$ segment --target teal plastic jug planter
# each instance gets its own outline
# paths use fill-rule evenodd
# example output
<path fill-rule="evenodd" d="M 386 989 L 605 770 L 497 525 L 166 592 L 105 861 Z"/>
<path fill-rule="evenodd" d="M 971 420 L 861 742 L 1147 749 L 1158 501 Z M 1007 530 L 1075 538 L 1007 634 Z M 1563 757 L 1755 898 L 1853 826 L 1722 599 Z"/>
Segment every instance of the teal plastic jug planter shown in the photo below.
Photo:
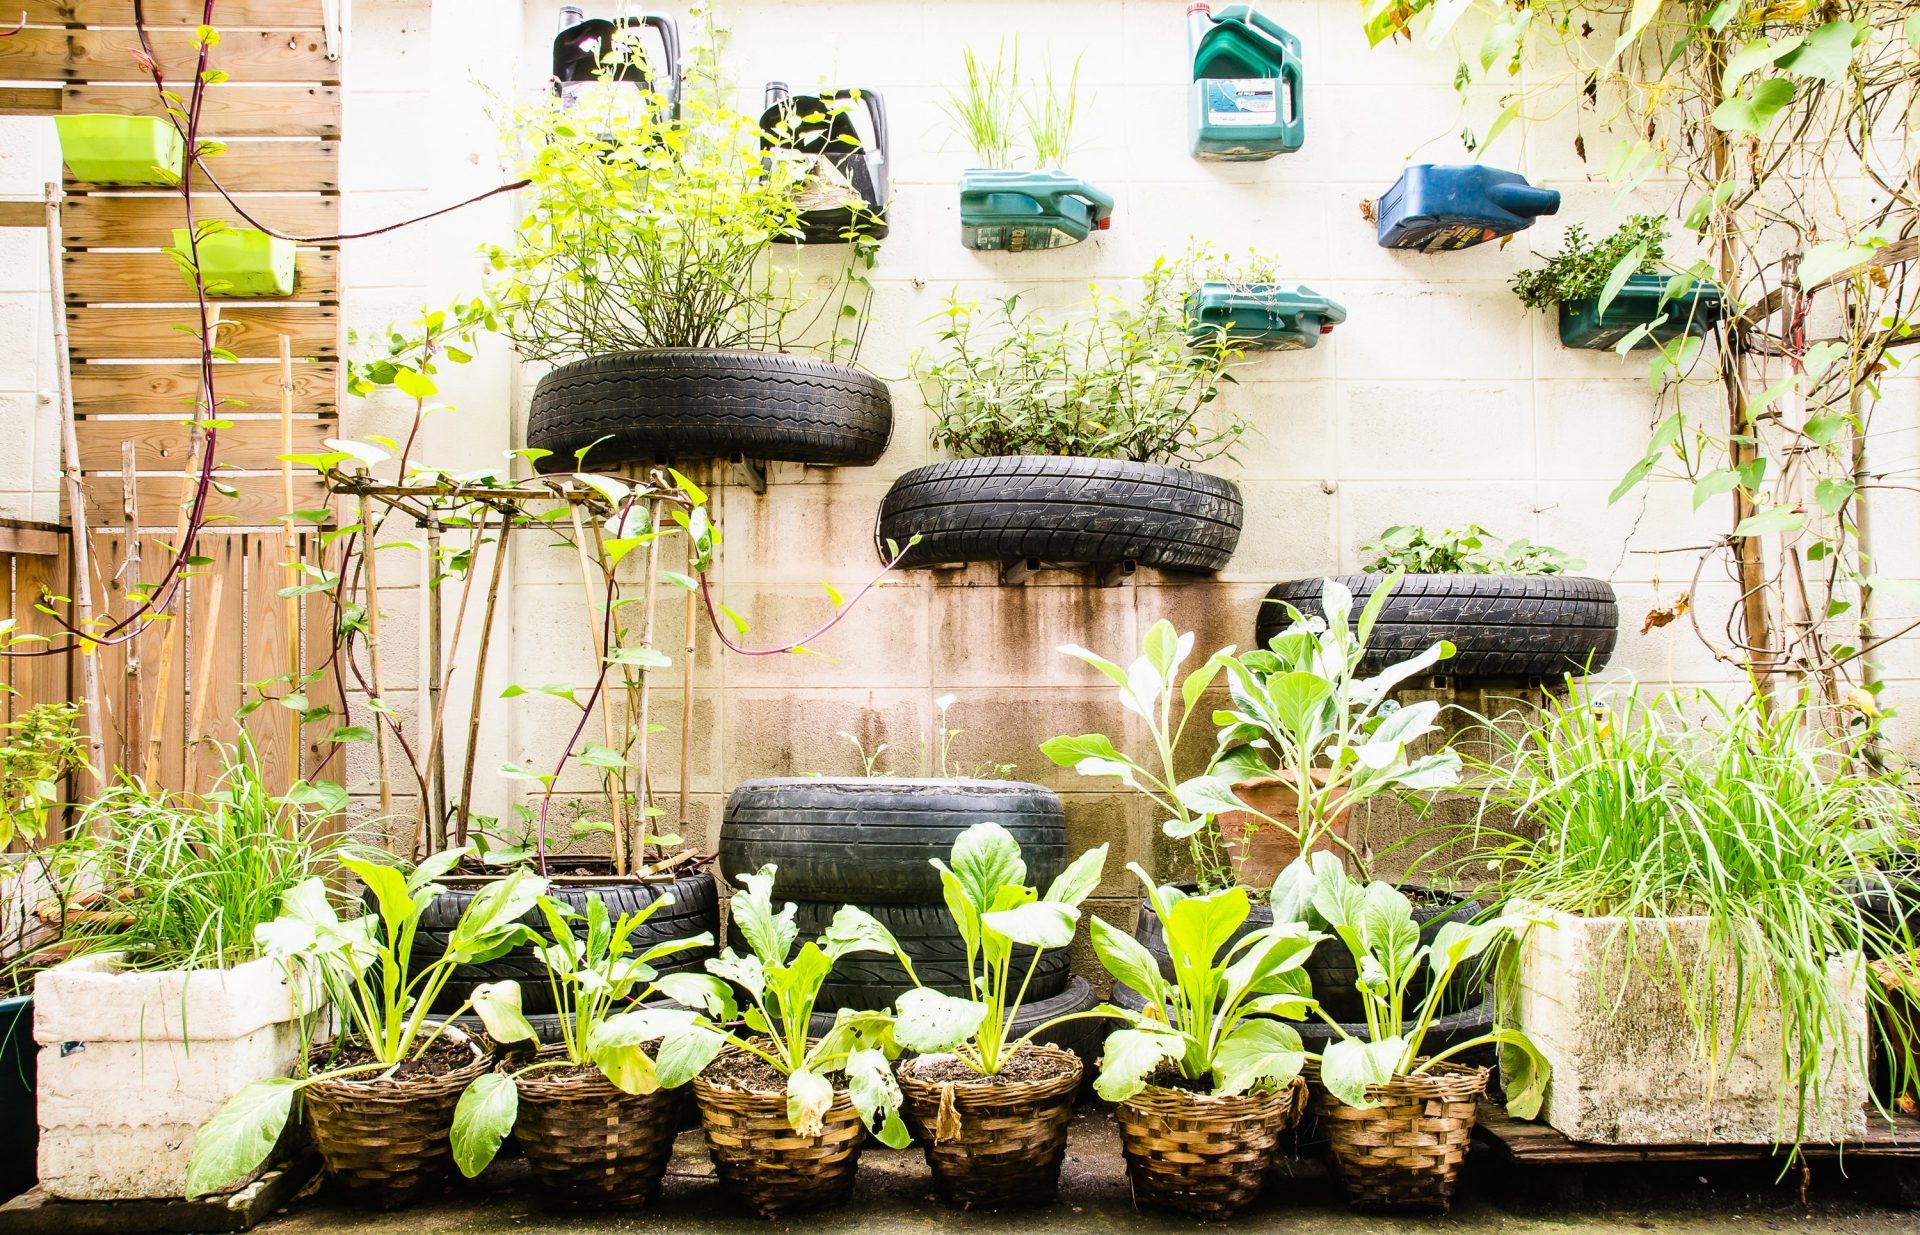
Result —
<path fill-rule="evenodd" d="M 203 234 L 197 247 L 198 263 L 211 298 L 267 298 L 292 296 L 296 282 L 294 244 L 256 229 L 232 228 Z M 184 256 L 190 252 L 188 230 L 173 230 L 174 250 Z M 185 276 L 191 285 L 191 273 Z"/>
<path fill-rule="evenodd" d="M 968 249 L 1016 252 L 1062 247 L 1083 241 L 1094 231 L 1109 227 L 1115 199 L 1087 183 L 1062 171 L 1027 171 L 968 169 L 960 180 L 961 241 Z"/>
<path fill-rule="evenodd" d="M 1238 284 L 1208 281 L 1188 296 L 1185 303 L 1191 339 L 1199 340 L 1214 332 L 1224 331 L 1230 343 L 1247 351 L 1305 350 L 1315 347 L 1322 336 L 1347 319 L 1345 307 L 1301 284 Z"/>
<path fill-rule="evenodd" d="M 1305 136 L 1301 43 L 1297 38 L 1248 4 L 1229 4 L 1214 14 L 1207 3 L 1195 2 L 1188 9 L 1189 44 L 1192 55 L 1192 84 L 1190 92 L 1190 150 L 1194 158 L 1211 161 L 1254 161 L 1300 150 Z"/>
<path fill-rule="evenodd" d="M 1630 277 L 1603 315 L 1598 308 L 1598 296 L 1560 303 L 1559 331 L 1562 344 L 1570 348 L 1609 350 L 1642 325 L 1658 322 L 1633 345 L 1634 349 L 1647 348 L 1688 335 L 1706 335 L 1720 319 L 1724 296 L 1719 286 L 1699 282 L 1663 306 L 1659 303 L 1669 280 L 1666 274 L 1637 274 Z"/>
<path fill-rule="evenodd" d="M 55 122 L 64 161 L 74 178 L 92 184 L 116 186 L 173 186 L 179 183 L 184 163 L 184 142 L 170 121 L 156 117 L 92 114 L 55 116 Z"/>

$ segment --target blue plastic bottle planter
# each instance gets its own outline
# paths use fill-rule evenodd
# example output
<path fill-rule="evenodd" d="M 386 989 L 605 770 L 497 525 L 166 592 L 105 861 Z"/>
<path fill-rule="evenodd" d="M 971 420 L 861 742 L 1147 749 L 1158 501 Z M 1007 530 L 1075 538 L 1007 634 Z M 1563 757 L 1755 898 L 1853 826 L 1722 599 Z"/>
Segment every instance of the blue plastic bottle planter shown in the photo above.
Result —
<path fill-rule="evenodd" d="M 1467 248 L 1530 227 L 1537 217 L 1557 213 L 1562 199 L 1557 191 L 1536 188 L 1516 173 L 1478 165 L 1450 166 L 1423 164 L 1409 167 L 1377 204 L 1377 238 L 1381 247 L 1436 253 Z"/>
<path fill-rule="evenodd" d="M 1186 303 L 1190 337 L 1197 341 L 1222 330 L 1232 345 L 1250 351 L 1306 350 L 1315 347 L 1322 336 L 1347 319 L 1345 307 L 1301 284 L 1238 284 L 1208 281 L 1188 296 Z"/>
<path fill-rule="evenodd" d="M 74 179 L 92 184 L 119 186 L 171 186 L 178 185 L 184 164 L 184 141 L 170 120 L 154 117 L 94 114 L 56 115 L 55 122 L 65 163 Z"/>
<path fill-rule="evenodd" d="M 1304 142 L 1303 78 L 1300 40 L 1247 4 L 1229 4 L 1214 15 L 1206 2 L 1189 5 L 1188 20 L 1193 79 L 1190 94 L 1191 154 L 1197 159 L 1213 161 L 1256 161 L 1299 150 Z"/>
<path fill-rule="evenodd" d="M 1108 228 L 1115 202 L 1111 196 L 1064 172 L 968 169 L 960 180 L 961 240 L 967 249 L 1016 252 L 1061 247 L 1083 241 L 1094 231 Z"/>
<path fill-rule="evenodd" d="M 203 234 L 197 246 L 199 267 L 211 298 L 283 298 L 293 295 L 296 281 L 296 253 L 294 244 L 256 229 L 232 228 Z M 189 232 L 183 228 L 173 230 L 174 250 L 183 256 L 189 254 Z M 186 273 L 190 284 L 193 275 Z"/>
<path fill-rule="evenodd" d="M 1611 350 L 1628 335 L 1647 323 L 1659 321 L 1633 345 L 1634 349 L 1648 348 L 1689 335 L 1707 335 L 1719 320 L 1723 306 L 1723 290 L 1711 283 L 1698 283 L 1662 306 L 1660 302 L 1670 278 L 1661 274 L 1638 274 L 1630 276 L 1620 292 L 1601 314 L 1597 296 L 1561 303 L 1559 331 L 1562 344 L 1573 349 Z"/>

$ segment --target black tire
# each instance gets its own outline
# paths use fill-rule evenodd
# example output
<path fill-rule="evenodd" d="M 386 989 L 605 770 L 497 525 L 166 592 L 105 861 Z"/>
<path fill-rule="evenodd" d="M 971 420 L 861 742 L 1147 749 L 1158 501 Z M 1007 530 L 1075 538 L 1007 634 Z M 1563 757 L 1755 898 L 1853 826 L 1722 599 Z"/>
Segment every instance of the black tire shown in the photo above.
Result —
<path fill-rule="evenodd" d="M 601 468 L 624 463 L 650 463 L 663 459 L 731 456 L 830 465 L 871 465 L 883 454 L 891 434 L 892 406 L 887 384 L 859 369 L 809 358 L 777 353 L 722 349 L 662 349 L 606 354 L 559 366 L 539 381 L 529 406 L 527 446 L 554 452 L 537 464 L 544 472 L 576 469 L 576 452 L 590 446 L 586 466 Z"/>
<path fill-rule="evenodd" d="M 706 933 L 718 940 L 720 932 L 717 884 L 711 872 L 704 870 L 659 883 L 641 883 L 631 880 L 554 883 L 547 895 L 584 912 L 589 897 L 598 894 L 615 920 L 646 908 L 663 895 L 672 895 L 673 904 L 656 912 L 630 936 L 636 952 L 663 942 Z M 487 963 L 458 966 L 435 1004 L 434 1012 L 449 1013 L 459 1007 L 479 984 L 511 979 L 520 982 L 523 1010 L 529 1013 L 552 1013 L 554 1006 L 544 967 L 531 948 L 518 948 Z M 415 968 L 443 956 L 451 931 L 484 883 L 448 880 L 445 891 L 423 910 L 415 942 Z M 703 962 L 718 950 L 711 946 L 677 952 L 655 965 L 660 972 L 703 971 Z M 544 935 L 547 927 L 537 908 L 521 920 Z"/>
<path fill-rule="evenodd" d="M 941 905 L 941 883 L 929 859 L 947 857 L 957 835 L 974 824 L 990 820 L 1004 826 L 1019 844 L 1028 869 L 1028 882 L 1043 888 L 1065 867 L 1066 843 L 1064 814 L 1059 797 L 1047 788 L 1022 782 L 917 778 L 794 778 L 755 779 L 738 785 L 728 799 L 720 834 L 718 863 L 721 874 L 731 882 L 770 863 L 777 865 L 774 899 L 860 905 Z"/>
<path fill-rule="evenodd" d="M 1371 675 L 1444 639 L 1455 644 L 1456 655 L 1437 664 L 1434 673 L 1457 679 L 1558 679 L 1569 673 L 1599 672 L 1611 658 L 1618 637 L 1619 615 L 1615 592 L 1606 581 L 1584 577 L 1441 574 L 1411 574 L 1396 585 L 1371 633 L 1361 672 Z M 1275 584 L 1259 609 L 1255 638 L 1262 649 L 1290 623 L 1284 601 L 1309 616 L 1321 616 L 1322 579 L 1314 578 Z M 1354 618 L 1385 575 L 1369 574 L 1337 577 L 1355 595 Z"/>
<path fill-rule="evenodd" d="M 1111 1017 L 1089 1017 L 1060 1024 L 1035 1039 L 1072 1051 L 1081 1058 L 1087 1069 L 1083 1077 L 1083 1089 L 1090 1083 L 1107 1035 L 1123 1023 Z M 1017 1039 L 1042 1023 L 1060 1016 L 1093 1010 L 1102 1003 L 1085 979 L 1075 975 L 1060 993 L 1050 998 L 1025 1002 L 1014 1019 L 1013 1034 Z M 810 1031 L 816 1035 L 826 1032 L 833 1023 L 834 1013 L 829 1011 L 816 1012 L 810 1023 Z"/>
<path fill-rule="evenodd" d="M 904 548 L 912 536 L 921 536 L 901 564 L 910 567 L 981 561 L 1037 560 L 1061 564 L 1132 562 L 1174 570 L 1214 572 L 1226 565 L 1236 548 L 1245 514 L 1239 488 L 1226 479 L 1181 468 L 1132 461 L 1051 456 L 1004 456 L 941 462 L 912 470 L 896 480 L 882 504 L 875 540 L 884 560 L 889 540 Z"/>
<path fill-rule="evenodd" d="M 922 985 L 950 994 L 965 995 L 970 991 L 964 947 L 945 905 L 872 905 L 863 907 L 892 932 L 912 962 Z M 825 1008 L 847 1007 L 864 1010 L 886 1008 L 912 984 L 896 958 L 878 953 L 852 953 L 839 959 L 822 987 L 818 1002 Z M 1070 980 L 1070 954 L 1065 948 L 1042 952 L 1028 991 L 1029 999 L 1040 1000 L 1059 994 Z M 815 938 L 825 930 L 839 907 L 836 903 L 797 902 L 796 922 L 802 940 Z M 1010 964 L 1016 979 L 1025 974 L 1032 959 L 1031 949 L 1017 948 Z M 739 953 L 746 945 L 735 924 L 729 923 L 728 942 Z"/>

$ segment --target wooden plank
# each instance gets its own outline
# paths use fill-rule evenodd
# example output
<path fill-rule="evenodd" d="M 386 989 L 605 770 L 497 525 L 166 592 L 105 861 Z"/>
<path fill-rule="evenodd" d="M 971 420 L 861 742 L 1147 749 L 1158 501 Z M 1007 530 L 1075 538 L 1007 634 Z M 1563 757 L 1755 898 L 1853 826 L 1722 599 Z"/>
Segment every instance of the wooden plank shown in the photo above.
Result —
<path fill-rule="evenodd" d="M 288 569 L 284 543 L 268 533 L 245 536 L 247 559 L 245 681 L 252 685 L 291 673 L 291 658 L 298 634 L 287 630 L 288 605 L 276 595 L 278 589 L 305 579 Z M 247 719 L 247 729 L 256 744 L 260 766 L 272 782 L 283 786 L 297 756 L 293 748 L 300 736 L 294 713 L 282 706 L 268 705 L 258 709 Z M 292 687 L 282 682 L 270 688 L 270 693 L 282 695 Z M 322 730 L 331 732 L 332 726 L 322 725 Z"/>
<path fill-rule="evenodd" d="M 77 363 L 72 371 L 76 411 L 85 416 L 111 413 L 165 415 L 187 420 L 197 415 L 194 404 L 199 394 L 199 367 L 191 361 L 135 364 Z M 280 378 L 278 364 L 223 363 L 216 365 L 216 393 L 223 413 L 267 411 L 277 407 Z M 295 403 L 304 411 L 326 416 L 335 410 L 339 368 L 337 362 L 306 361 L 294 364 Z"/>
<path fill-rule="evenodd" d="M 322 0 L 217 0 L 215 25 L 223 31 L 249 27 L 320 28 L 323 18 Z M 133 0 L 26 0 L 6 6 L 11 11 L 24 10 L 29 25 L 133 26 Z M 204 12 L 204 0 L 145 0 L 142 17 L 150 28 L 164 25 L 198 27 Z"/>
<path fill-rule="evenodd" d="M 238 140 L 228 143 L 222 152 L 208 159 L 206 168 L 195 165 L 195 188 L 201 191 L 214 192 L 208 172 L 229 192 L 337 192 L 340 188 L 339 169 L 340 143 L 336 141 L 302 140 Z M 70 195 L 100 192 L 100 186 L 68 177 L 65 184 Z"/>
<path fill-rule="evenodd" d="M 80 420 L 76 426 L 81 465 L 88 472 L 120 472 L 122 442 L 133 442 L 137 470 L 162 471 L 184 467 L 189 460 L 190 429 L 178 420 L 135 420 L 94 417 Z M 217 432 L 217 463 L 246 471 L 270 471 L 279 468 L 280 428 L 278 418 L 237 420 Z M 298 417 L 294 422 L 294 444 L 298 453 L 317 453 L 324 450 L 323 439 L 338 435 L 338 422 L 331 418 Z M 0 530 L 0 546 L 4 546 L 4 530 Z"/>
<path fill-rule="evenodd" d="M 29 81 L 142 83 L 152 86 L 150 71 L 135 58 L 141 47 L 137 31 L 126 29 L 40 29 L 27 29 L 6 41 L 7 76 Z M 224 31 L 209 55 L 209 68 L 226 73 L 235 83 L 340 82 L 341 62 L 326 60 L 324 41 L 320 31 Z M 190 29 L 149 29 L 149 42 L 169 88 L 185 93 L 196 77 L 199 52 Z"/>
<path fill-rule="evenodd" d="M 173 246 L 173 230 L 185 228 L 185 211 L 181 196 L 164 194 L 154 196 L 92 194 L 70 198 L 62 207 L 63 242 L 68 248 L 159 249 Z M 319 195 L 281 196 L 239 196 L 240 206 L 262 226 L 292 237 L 339 234 L 339 198 Z M 238 227 L 249 225 L 239 212 L 217 195 L 195 196 L 195 221 L 218 219 Z"/>
<path fill-rule="evenodd" d="M 1720 1143 L 1685 1145 L 1609 1145 L 1575 1142 L 1543 1122 L 1521 1121 L 1508 1116 L 1502 1107 L 1486 1101 L 1479 1103 L 1477 1127 L 1484 1139 L 1492 1141 L 1515 1163 L 1560 1166 L 1597 1166 L 1660 1163 L 1758 1162 L 1789 1151 L 1787 1146 Z M 1892 1123 L 1870 1111 L 1866 1137 L 1838 1146 L 1807 1142 L 1799 1150 L 1809 1157 L 1885 1158 L 1920 1159 L 1920 1118 L 1900 1115 Z"/>
<path fill-rule="evenodd" d="M 231 746 L 241 733 L 237 713 L 244 699 L 244 615 L 246 611 L 246 548 L 249 536 L 207 536 L 196 547 L 201 554 L 214 560 L 191 582 L 188 606 L 187 670 L 190 693 L 206 687 L 205 699 L 189 699 L 188 726 L 198 717 L 199 731 L 187 733 L 187 783 L 203 792 L 214 786 L 226 758 L 221 746 Z M 219 580 L 217 612 L 212 606 L 215 579 Z"/>
<path fill-rule="evenodd" d="M 289 136 L 339 137 L 341 117 L 341 92 L 339 87 L 224 84 L 209 88 L 202 107 L 202 129 L 207 138 Z M 80 85 L 63 88 L 57 108 L 73 112 L 99 112 L 134 115 L 164 115 L 164 106 L 150 85 Z M 34 105 L 33 99 L 20 102 L 20 110 Z M 6 110 L 4 95 L 0 95 L 0 110 Z"/>
<path fill-rule="evenodd" d="M 0 115 L 45 115 L 59 112 L 64 108 L 66 101 L 60 89 L 53 87 L 31 86 L 0 86 Z"/>
<path fill-rule="evenodd" d="M 47 556 L 64 554 L 66 550 L 65 531 L 60 525 L 17 519 L 0 519 L 0 554 L 21 554 Z"/>
<path fill-rule="evenodd" d="M 302 732 L 305 775 L 346 783 L 347 746 L 324 740 L 337 727 L 348 723 L 336 674 L 330 669 L 307 687 L 307 694 L 313 706 L 326 706 L 332 710 L 332 720 L 305 726 Z M 309 593 L 303 600 L 303 658 L 309 674 L 327 665 L 332 650 L 334 629 L 338 617 L 330 593 Z M 303 558 L 328 570 L 340 569 L 339 542 L 324 546 L 316 533 L 303 533 Z M 320 832 L 333 835 L 343 829 L 345 821 L 336 816 Z"/>
<path fill-rule="evenodd" d="M 46 204 L 42 201 L 0 200 L 0 227 L 17 227 L 40 228 L 46 225 Z"/>
<path fill-rule="evenodd" d="M 209 495 L 207 509 L 213 517 L 229 516 L 211 527 L 223 531 L 245 528 L 273 528 L 277 536 L 283 509 L 279 475 L 222 475 L 219 482 L 238 491 L 234 498 L 216 492 Z M 136 494 L 142 527 L 172 529 L 184 494 L 181 478 L 176 475 L 144 475 L 138 478 Z M 121 512 L 121 482 L 118 475 L 89 475 L 82 481 L 90 522 L 118 524 Z M 301 509 L 321 509 L 329 500 L 317 476 L 295 476 L 295 500 Z"/>
<path fill-rule="evenodd" d="M 73 359 L 154 359 L 176 357 L 198 350 L 195 335 L 175 329 L 176 323 L 196 325 L 197 315 L 181 308 L 69 308 L 69 349 Z M 261 358 L 277 355 L 279 333 L 291 335 L 294 355 L 303 358 L 334 359 L 339 353 L 339 311 L 328 306 L 242 308 L 245 302 L 223 301 L 217 343 L 238 357 Z"/>
<path fill-rule="evenodd" d="M 165 252 L 121 252 L 77 251 L 64 256 L 66 301 L 72 304 L 159 303 L 192 303 L 193 287 L 173 258 Z M 297 279 L 292 300 L 338 302 L 338 253 L 334 250 L 304 249 L 297 253 Z"/>

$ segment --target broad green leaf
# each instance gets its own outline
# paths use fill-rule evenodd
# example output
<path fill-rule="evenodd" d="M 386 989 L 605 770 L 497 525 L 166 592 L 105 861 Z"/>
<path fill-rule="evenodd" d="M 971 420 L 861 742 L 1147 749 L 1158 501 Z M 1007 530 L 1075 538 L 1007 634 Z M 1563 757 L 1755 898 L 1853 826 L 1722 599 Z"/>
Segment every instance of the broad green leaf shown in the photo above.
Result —
<path fill-rule="evenodd" d="M 1016 943 L 1039 949 L 1057 949 L 1069 946 L 1075 934 L 1079 917 L 1078 909 L 1054 901 L 1035 901 L 1015 908 L 984 914 L 982 920 L 984 926 Z"/>
<path fill-rule="evenodd" d="M 1737 537 L 1745 537 L 1787 533 L 1798 530 L 1805 524 L 1805 514 L 1788 507 L 1781 506 L 1763 510 L 1741 521 L 1732 533 Z"/>
<path fill-rule="evenodd" d="M 914 988 L 903 993 L 896 1002 L 895 1036 L 902 1047 L 921 1054 L 950 1051 L 970 1040 L 980 1027 L 989 1011 L 986 1004 L 923 988 Z"/>
<path fill-rule="evenodd" d="M 1146 1080 L 1164 1060 L 1179 1059 L 1184 1049 L 1184 1040 L 1179 1035 L 1165 1031 L 1138 1029 L 1123 1029 L 1109 1035 L 1105 1043 L 1099 1071 L 1094 1083 L 1095 1092 L 1106 1101 L 1118 1102 L 1134 1096 L 1144 1087 Z"/>
<path fill-rule="evenodd" d="M 1097 888 L 1102 877 L 1109 846 L 1104 843 L 1079 856 L 1050 884 L 1042 900 L 1076 907 Z"/>
<path fill-rule="evenodd" d="M 819 1136 L 824 1128 L 824 1116 L 833 1103 L 833 1087 L 825 1078 L 806 1068 L 797 1068 L 789 1075 L 787 1086 L 787 1113 L 789 1124 L 801 1136 Z"/>
<path fill-rule="evenodd" d="M 1764 132 L 1796 96 L 1796 84 L 1784 76 L 1762 80 L 1754 86 L 1750 98 L 1732 97 L 1721 103 L 1712 114 L 1711 123 L 1723 132 L 1747 132 L 1757 134 Z"/>
<path fill-rule="evenodd" d="M 1264 1019 L 1242 1021 L 1223 1039 L 1214 1056 L 1215 1096 L 1229 1096 L 1245 1092 L 1255 1086 L 1276 1087 L 1290 1082 L 1298 1075 L 1306 1058 L 1297 1030 L 1279 1021 Z"/>
<path fill-rule="evenodd" d="M 1497 1044 L 1502 1082 L 1507 1096 L 1507 1113 L 1515 1119 L 1528 1120 L 1536 1118 L 1544 1101 L 1546 1086 L 1551 1077 L 1551 1065 L 1526 1035 L 1520 1031 L 1496 1026 L 1487 1037 Z"/>
<path fill-rule="evenodd" d="M 1250 911 L 1250 899 L 1246 888 L 1236 886 L 1222 891 L 1187 897 L 1173 904 L 1163 923 L 1167 945 L 1177 971 L 1183 964 L 1199 967 L 1209 966 L 1246 920 Z"/>
<path fill-rule="evenodd" d="M 1842 273 L 1859 266 L 1869 260 L 1877 250 L 1885 247 L 1885 241 L 1876 235 L 1865 239 L 1839 240 L 1826 242 L 1812 246 L 1802 255 L 1798 270 L 1798 278 L 1802 288 L 1813 289 Z"/>
<path fill-rule="evenodd" d="M 1196 777 L 1176 786 L 1175 797 L 1189 811 L 1205 817 L 1245 811 L 1247 806 L 1232 792 L 1233 782 L 1225 777 L 1208 775 Z"/>
<path fill-rule="evenodd" d="M 1111 976 L 1138 992 L 1150 1002 L 1160 1002 L 1163 983 L 1156 959 L 1129 934 L 1111 925 L 1096 915 L 1089 916 L 1090 937 L 1096 955 Z"/>
<path fill-rule="evenodd" d="M 906 1148 L 911 1138 L 899 1113 L 902 1095 L 891 1066 L 884 1053 L 874 1049 L 862 1049 L 849 1054 L 845 1067 L 850 1099 L 866 1125 L 882 1142 L 892 1148 Z"/>
<path fill-rule="evenodd" d="M 1856 489 L 1852 481 L 1838 478 L 1827 478 L 1817 484 L 1814 495 L 1816 503 L 1825 514 L 1832 515 L 1838 513 L 1854 496 Z"/>
<path fill-rule="evenodd" d="M 1356 1038 L 1346 1038 L 1328 1045 L 1321 1056 L 1321 1080 L 1326 1089 L 1346 1105 L 1358 1109 L 1369 1109 L 1379 1104 L 1365 1097 L 1369 1085 L 1384 1084 L 1394 1076 L 1405 1048 L 1403 1039 L 1390 1037 L 1377 1042 L 1368 1043 Z"/>
<path fill-rule="evenodd" d="M 1059 646 L 1056 650 L 1061 653 L 1078 659 L 1096 669 L 1122 688 L 1126 688 L 1129 684 L 1128 672 L 1119 665 L 1084 648 L 1070 644 Z"/>
<path fill-rule="evenodd" d="M 1628 279 L 1639 272 L 1646 259 L 1649 243 L 1644 241 L 1618 259 L 1610 270 L 1597 300 L 1597 312 L 1603 315 L 1617 297 Z"/>
<path fill-rule="evenodd" d="M 1737 95 L 1741 85 L 1753 72 L 1775 63 L 1782 57 L 1797 49 L 1805 39 L 1804 34 L 1795 34 L 1775 40 L 1758 40 L 1748 43 L 1728 57 L 1723 71 L 1721 92 L 1725 96 Z"/>
<path fill-rule="evenodd" d="M 662 1088 L 676 1088 L 700 1074 L 727 1044 L 725 1035 L 702 1026 L 692 1025 L 663 1036 L 655 1058 L 656 1077 Z"/>
<path fill-rule="evenodd" d="M 1780 60 L 1781 67 L 1797 75 L 1827 82 L 1837 82 L 1846 72 L 1853 58 L 1854 50 L 1869 33 L 1869 27 L 1842 20 L 1824 23 L 1806 35 L 1803 44 Z"/>
<path fill-rule="evenodd" d="M 385 864 L 352 857 L 343 857 L 340 862 L 364 884 L 374 896 L 380 916 L 390 925 L 411 920 L 417 913 L 409 891 L 407 878 L 398 869 Z"/>
<path fill-rule="evenodd" d="M 660 975 L 654 982 L 660 993 L 680 1004 L 703 1011 L 721 1022 L 732 1021 L 736 1011 L 731 987 L 713 975 L 681 971 Z"/>
<path fill-rule="evenodd" d="M 264 1164 L 283 1132 L 290 1115 L 292 1100 L 301 1082 L 291 1078 L 276 1077 L 252 1081 L 235 1093 L 196 1133 L 185 1182 L 185 1193 L 189 1199 L 220 1191 L 251 1175 Z"/>
<path fill-rule="evenodd" d="M 849 952 L 899 953 L 903 950 L 888 928 L 866 911 L 854 906 L 843 906 L 838 909 L 821 938 L 827 956 L 834 958 Z"/>
<path fill-rule="evenodd" d="M 503 1045 L 524 1041 L 538 1041 L 536 1033 L 522 1012 L 522 992 L 518 981 L 507 980 L 477 985 L 472 994 L 474 1012 L 482 1022 L 488 1035 L 495 1043 Z"/>
<path fill-rule="evenodd" d="M 1076 767 L 1086 760 L 1092 759 L 1124 765 L 1129 763 L 1125 756 L 1114 747 L 1110 739 L 1099 733 L 1085 735 L 1056 737 L 1041 743 L 1041 752 L 1057 765 L 1064 767 Z"/>
<path fill-rule="evenodd" d="M 1017 842 L 1005 828 L 996 823 L 984 822 L 971 825 L 955 839 L 949 858 L 951 872 L 959 882 L 967 900 L 977 913 L 985 913 L 994 903 L 1003 887 L 1025 885 L 1027 870 Z"/>
<path fill-rule="evenodd" d="M 1739 484 L 1738 474 L 1731 469 L 1721 468 L 1707 473 L 1695 481 L 1693 488 L 1693 509 L 1697 511 L 1710 500 L 1735 490 Z"/>
<path fill-rule="evenodd" d="M 488 1072 L 475 1079 L 462 1094 L 456 1106 L 450 1137 L 455 1163 L 465 1177 L 472 1178 L 480 1174 L 492 1161 L 517 1120 L 518 1092 L 514 1079 L 505 1073 Z"/>
<path fill-rule="evenodd" d="M 1676 412 L 1669 415 L 1656 429 L 1647 451 L 1641 460 L 1633 466 L 1609 496 L 1609 504 L 1615 503 L 1645 480 L 1679 438 L 1685 426 L 1680 412 Z"/>

